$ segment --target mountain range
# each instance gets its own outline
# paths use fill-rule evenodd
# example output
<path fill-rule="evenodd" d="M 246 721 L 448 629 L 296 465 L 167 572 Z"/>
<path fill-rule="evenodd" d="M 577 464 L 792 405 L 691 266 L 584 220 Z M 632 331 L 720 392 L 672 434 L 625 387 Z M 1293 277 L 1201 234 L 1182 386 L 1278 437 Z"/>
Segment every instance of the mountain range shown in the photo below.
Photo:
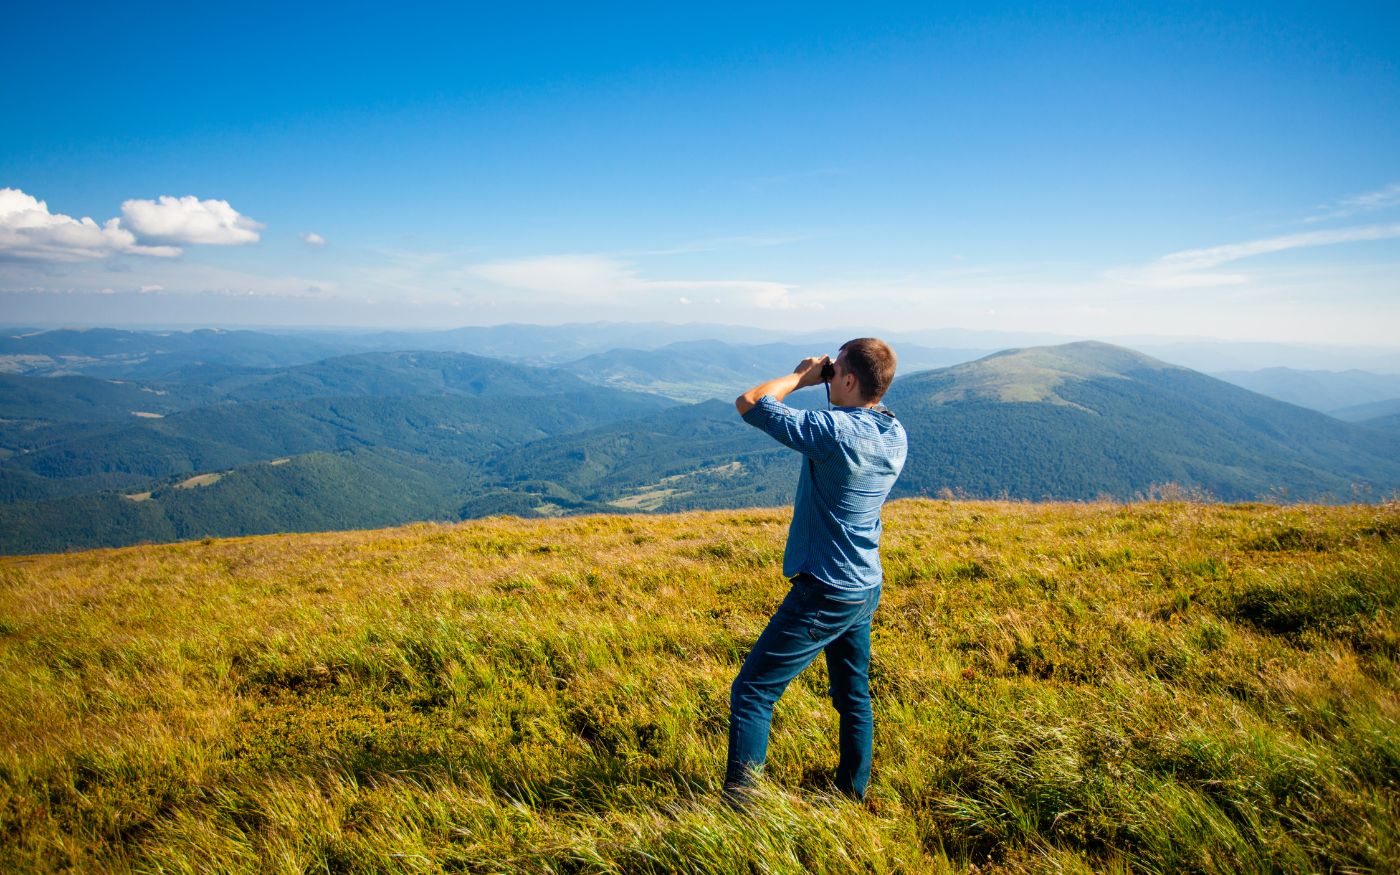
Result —
<path fill-rule="evenodd" d="M 671 343 L 655 349 L 615 349 L 591 355 L 566 363 L 569 371 L 598 384 L 658 393 L 680 400 L 695 401 L 717 398 L 730 399 L 736 394 L 736 387 L 747 388 L 775 375 L 791 371 L 797 362 L 823 348 L 814 344 L 774 343 L 745 346 L 707 340 Z M 932 348 L 908 344 L 898 347 L 899 367 L 905 371 L 919 371 L 969 361 L 993 351 L 952 348 Z M 837 354 L 837 343 L 831 342 L 825 352 L 833 357 Z"/>
<path fill-rule="evenodd" d="M 913 347 L 958 352 L 959 358 L 917 366 L 934 367 L 968 361 L 999 349 L 1065 344 L 1089 338 L 1040 333 L 952 329 L 890 331 L 857 325 L 843 330 L 803 331 L 745 325 L 593 322 L 556 325 L 507 324 L 438 330 L 262 329 L 132 330 L 100 327 L 46 330 L 20 327 L 0 329 L 0 373 L 42 375 L 85 374 L 120 379 L 156 379 L 191 362 L 267 368 L 297 364 L 350 353 L 400 351 L 460 352 L 532 364 L 556 365 L 615 350 L 652 351 L 675 343 L 718 342 L 735 348 L 786 343 L 800 348 L 803 356 L 832 350 L 852 336 L 882 336 L 906 354 L 905 371 L 914 370 Z M 1334 373 L 1358 370 L 1379 375 L 1400 375 L 1400 349 L 1165 338 L 1146 336 L 1113 341 L 1174 364 L 1209 373 L 1244 372 L 1275 368 Z"/>
<path fill-rule="evenodd" d="M 802 346 L 678 342 L 643 350 L 613 350 L 549 368 L 450 351 L 363 352 L 262 367 L 202 354 L 182 341 L 160 355 L 159 379 L 0 374 L 0 552 L 27 552 L 237 534 L 379 526 L 423 519 L 783 505 L 791 501 L 799 459 L 739 419 L 730 401 L 740 390 L 789 369 Z M 910 458 L 894 494 L 1086 499 L 1138 497 L 1168 485 L 1225 500 L 1375 501 L 1400 489 L 1400 431 L 1381 420 L 1354 425 L 1107 343 L 1079 342 L 1001 351 L 972 361 L 907 372 L 953 350 L 902 348 L 905 371 L 885 397 L 910 434 Z M 808 388 L 789 399 L 798 406 L 823 407 L 821 391 Z M 317 355 L 321 347 L 297 352 L 285 337 L 282 358 Z"/>
<path fill-rule="evenodd" d="M 1342 371 L 1299 370 L 1294 368 L 1274 367 L 1251 371 L 1233 371 L 1214 373 L 1215 377 L 1267 396 L 1352 421 L 1366 420 L 1370 405 L 1390 403 L 1400 410 L 1400 374 L 1379 374 L 1353 369 Z"/>
<path fill-rule="evenodd" d="M 968 364 L 912 375 L 894 383 L 886 402 L 917 427 L 925 445 L 911 452 L 901 490 L 936 484 L 960 493 L 981 496 L 1001 494 L 1019 498 L 1119 498 L 1143 493 L 1154 484 L 1173 483 L 1228 501 L 1262 498 L 1337 501 L 1392 492 L 1400 482 L 1400 443 L 1395 435 L 1355 425 L 1256 394 L 1205 375 L 1107 344 L 1083 342 L 1055 347 L 1005 351 Z"/>

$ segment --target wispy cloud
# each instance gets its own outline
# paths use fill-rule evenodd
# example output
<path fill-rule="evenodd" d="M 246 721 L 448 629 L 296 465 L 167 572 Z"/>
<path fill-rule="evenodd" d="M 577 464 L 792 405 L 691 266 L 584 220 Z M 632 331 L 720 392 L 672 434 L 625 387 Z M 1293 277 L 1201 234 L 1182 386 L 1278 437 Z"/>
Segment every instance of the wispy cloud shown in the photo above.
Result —
<path fill-rule="evenodd" d="M 1400 237 L 1400 223 L 1371 225 L 1342 229 L 1305 232 L 1239 243 L 1183 251 L 1167 255 L 1144 267 L 1109 271 L 1107 278 L 1127 283 L 1165 289 L 1239 285 L 1249 281 L 1248 275 L 1236 272 L 1218 272 L 1213 269 L 1246 258 L 1296 249 Z"/>
<path fill-rule="evenodd" d="M 513 289 L 588 298 L 608 297 L 636 288 L 638 281 L 632 271 L 614 259 L 592 255 L 552 255 L 494 262 L 476 265 L 467 270 L 470 274 L 493 283 Z"/>
<path fill-rule="evenodd" d="M 792 284 L 760 280 L 663 280 L 644 278 L 631 263 L 613 257 L 588 254 L 543 256 L 478 264 L 466 269 L 470 275 L 505 288 L 561 298 L 573 303 L 588 301 L 602 304 L 631 302 L 642 296 L 664 293 L 668 299 L 697 297 L 761 309 L 789 310 L 821 306 L 804 300 L 795 294 L 796 286 Z"/>
<path fill-rule="evenodd" d="M 321 235 L 315 232 L 302 232 L 298 237 L 309 246 L 316 247 L 321 247 L 327 245 L 327 240 Z"/>
<path fill-rule="evenodd" d="M 1383 188 L 1370 192 L 1341 199 L 1333 203 L 1319 205 L 1318 209 L 1324 211 L 1304 219 L 1304 222 L 1311 223 L 1363 214 L 1400 206 L 1400 183 L 1394 183 Z"/>
<path fill-rule="evenodd" d="M 138 271 L 112 271 L 101 261 L 72 262 L 57 264 L 34 260 L 10 262 L 0 274 L 0 294 L 23 291 L 56 294 L 93 294 L 111 288 L 117 293 L 125 293 L 262 298 L 328 298 L 345 296 L 338 284 L 321 278 L 279 274 L 263 274 L 178 259 L 161 259 L 144 262 Z"/>

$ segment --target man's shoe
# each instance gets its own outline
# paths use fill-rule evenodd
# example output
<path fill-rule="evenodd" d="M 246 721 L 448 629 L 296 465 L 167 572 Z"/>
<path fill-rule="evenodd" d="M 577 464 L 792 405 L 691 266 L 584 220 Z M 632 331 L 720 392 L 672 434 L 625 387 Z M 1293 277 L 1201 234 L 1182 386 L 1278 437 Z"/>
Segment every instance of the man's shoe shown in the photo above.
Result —
<path fill-rule="evenodd" d="M 737 813 L 744 814 L 750 814 L 756 805 L 756 792 L 754 788 L 746 785 L 726 784 L 722 791 L 722 799 L 729 808 Z"/>

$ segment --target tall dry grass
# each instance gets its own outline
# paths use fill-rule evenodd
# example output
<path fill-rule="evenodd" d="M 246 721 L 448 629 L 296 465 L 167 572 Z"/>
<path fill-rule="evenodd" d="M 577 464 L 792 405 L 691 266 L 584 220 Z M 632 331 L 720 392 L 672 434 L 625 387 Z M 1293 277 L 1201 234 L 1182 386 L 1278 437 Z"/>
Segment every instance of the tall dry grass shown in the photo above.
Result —
<path fill-rule="evenodd" d="M 874 631 L 875 769 L 868 806 L 831 795 L 836 726 L 820 661 L 795 682 L 777 710 L 766 786 L 752 814 L 739 817 L 720 804 L 729 681 L 785 588 L 779 573 L 786 510 L 528 521 L 504 519 L 379 531 L 252 538 L 0 560 L 0 866 L 14 871 L 219 872 L 463 872 L 1374 871 L 1395 869 L 1400 802 L 1396 611 L 1400 601 L 1400 509 L 1175 503 L 1031 504 L 905 500 L 886 508 L 886 588 Z"/>

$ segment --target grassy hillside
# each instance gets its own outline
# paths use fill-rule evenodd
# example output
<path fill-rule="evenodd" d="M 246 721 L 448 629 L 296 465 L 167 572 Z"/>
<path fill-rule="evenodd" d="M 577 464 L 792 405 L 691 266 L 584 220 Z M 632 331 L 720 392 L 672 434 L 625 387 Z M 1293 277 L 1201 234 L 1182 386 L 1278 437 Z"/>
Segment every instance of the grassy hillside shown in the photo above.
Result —
<path fill-rule="evenodd" d="M 780 510 L 487 521 L 388 530 L 281 536 L 0 559 L 0 870 L 429 872 L 862 871 L 1380 871 L 1400 860 L 1400 710 L 1396 704 L 1400 593 L 1400 508 L 1179 504 L 1033 504 L 902 500 L 886 508 L 886 590 L 874 631 L 875 769 L 868 806 L 831 797 L 836 725 L 820 663 L 796 681 L 776 712 L 768 786 L 750 820 L 719 805 L 729 681 L 785 588 L 778 569 L 788 514 Z"/>

